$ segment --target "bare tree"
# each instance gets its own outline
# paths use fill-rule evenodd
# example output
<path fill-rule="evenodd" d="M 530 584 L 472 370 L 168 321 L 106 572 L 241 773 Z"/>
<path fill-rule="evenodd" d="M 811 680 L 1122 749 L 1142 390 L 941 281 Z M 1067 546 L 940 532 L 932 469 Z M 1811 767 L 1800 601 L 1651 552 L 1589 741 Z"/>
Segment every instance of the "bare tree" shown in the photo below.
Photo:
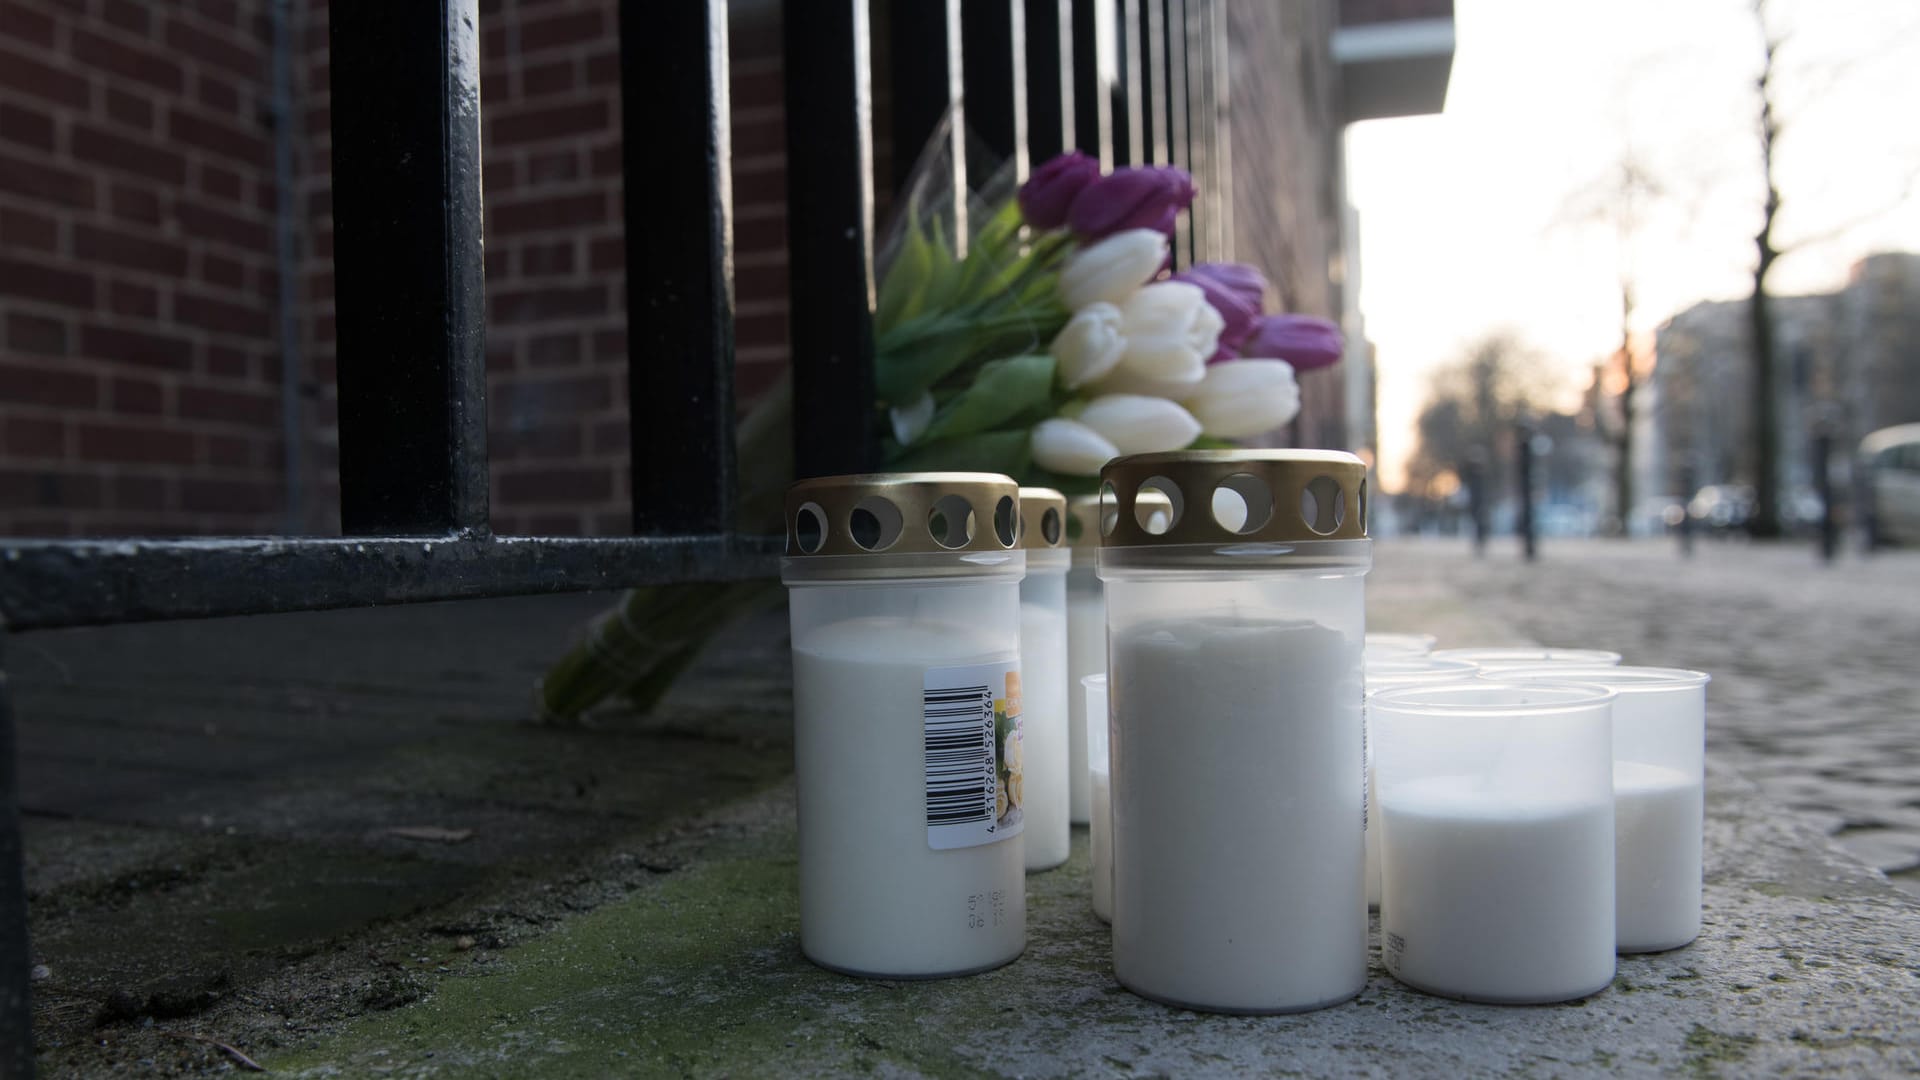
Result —
<path fill-rule="evenodd" d="M 1760 229 L 1755 234 L 1756 254 L 1749 305 L 1754 451 L 1754 510 L 1748 527 L 1755 537 L 1777 537 L 1781 533 L 1778 466 L 1777 400 L 1774 383 L 1777 360 L 1767 281 L 1770 270 L 1782 254 L 1775 241 L 1774 227 L 1782 202 L 1776 178 L 1776 145 L 1782 130 L 1775 104 L 1777 89 L 1777 57 L 1785 38 L 1769 28 L 1766 13 L 1769 0 L 1753 0 L 1753 9 L 1763 42 L 1763 62 L 1757 80 L 1760 153 L 1765 192 Z"/>
<path fill-rule="evenodd" d="M 1460 477 L 1477 471 L 1485 491 L 1502 491 L 1511 451 L 1510 431 L 1514 421 L 1546 399 L 1552 379 L 1542 356 L 1511 332 L 1500 331 L 1481 337 L 1432 374 L 1428 399 L 1418 419 L 1419 445 L 1409 465 L 1409 476 L 1418 490 L 1440 475 L 1450 473 Z"/>
<path fill-rule="evenodd" d="M 1613 234 L 1619 252 L 1616 273 L 1620 297 L 1620 342 L 1602 370 L 1617 374 L 1616 421 L 1604 407 L 1604 383 L 1596 388 L 1593 416 L 1599 432 L 1614 449 L 1614 502 L 1616 534 L 1625 536 L 1634 498 L 1634 474 L 1633 437 L 1636 397 L 1641 381 L 1634 345 L 1632 323 L 1636 308 L 1636 241 L 1651 205 L 1665 196 L 1665 189 L 1630 148 L 1604 176 L 1573 196 L 1562 215 L 1601 225 Z"/>

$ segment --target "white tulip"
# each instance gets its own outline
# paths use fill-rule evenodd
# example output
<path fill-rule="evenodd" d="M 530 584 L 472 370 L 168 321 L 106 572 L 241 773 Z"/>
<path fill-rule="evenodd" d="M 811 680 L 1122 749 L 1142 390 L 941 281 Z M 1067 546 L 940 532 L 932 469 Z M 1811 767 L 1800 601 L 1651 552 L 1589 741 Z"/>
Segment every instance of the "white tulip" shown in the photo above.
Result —
<path fill-rule="evenodd" d="M 1105 463 L 1121 454 L 1116 446 L 1092 428 L 1075 420 L 1053 418 L 1041 422 L 1032 429 L 1031 438 L 1032 455 L 1036 463 L 1054 473 L 1077 476 L 1097 476 Z"/>
<path fill-rule="evenodd" d="M 1122 306 L 1121 330 L 1127 342 L 1120 364 L 1121 369 L 1136 377 L 1178 383 L 1197 383 L 1203 375 L 1207 359 L 1216 351 L 1224 322 L 1199 287 L 1183 282 L 1154 282 L 1136 291 Z"/>
<path fill-rule="evenodd" d="M 1165 398 L 1137 395 L 1113 394 L 1096 398 L 1078 415 L 1079 422 L 1098 433 L 1124 454 L 1156 452 L 1182 449 L 1191 444 L 1202 432 L 1201 424 L 1182 406 Z"/>
<path fill-rule="evenodd" d="M 1300 409 L 1300 395 L 1291 364 L 1279 359 L 1243 359 L 1210 365 L 1198 386 L 1183 400 L 1208 435 L 1223 438 L 1242 438 L 1266 433 L 1292 420 Z"/>
<path fill-rule="evenodd" d="M 919 400 L 907 406 L 890 408 L 889 415 L 892 429 L 896 439 L 902 446 L 911 446 L 927 430 L 935 416 L 936 403 L 931 393 L 923 393 Z"/>
<path fill-rule="evenodd" d="M 1058 378 L 1067 389 L 1074 389 L 1105 376 L 1117 366 L 1126 346 L 1126 338 L 1120 333 L 1121 309 L 1107 302 L 1095 302 L 1080 309 L 1054 339 L 1050 351 L 1057 361 Z"/>
<path fill-rule="evenodd" d="M 1069 258 L 1060 272 L 1058 290 L 1061 302 L 1069 311 L 1077 311 L 1095 302 L 1121 303 L 1155 275 L 1166 262 L 1169 250 L 1167 237 L 1156 230 L 1139 229 L 1120 232 L 1082 249 Z"/>

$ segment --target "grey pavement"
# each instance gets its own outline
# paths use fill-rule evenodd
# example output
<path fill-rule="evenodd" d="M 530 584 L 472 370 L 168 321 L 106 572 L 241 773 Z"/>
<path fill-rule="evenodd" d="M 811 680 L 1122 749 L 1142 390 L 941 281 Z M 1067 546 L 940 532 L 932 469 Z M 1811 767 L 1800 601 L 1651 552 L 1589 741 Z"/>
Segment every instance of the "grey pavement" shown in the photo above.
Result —
<path fill-rule="evenodd" d="M 1612 989 L 1580 1004 L 1539 1008 L 1476 1007 L 1410 993 L 1376 969 L 1358 1002 L 1296 1018 L 1215 1018 L 1146 1004 L 1112 983 L 1103 928 L 1087 913 L 1084 833 L 1067 867 L 1031 878 L 1031 944 L 1019 963 L 978 978 L 911 984 L 856 981 L 812 969 L 796 949 L 786 645 L 778 612 L 736 627 L 652 716 L 605 709 L 579 730 L 542 729 L 524 722 L 530 681 L 600 600 L 555 598 L 26 635 L 9 642 L 23 748 L 41 1061 L 48 1075 L 165 1075 L 231 1071 L 233 1058 L 191 1035 L 225 1042 L 278 1072 L 323 1076 L 819 1075 L 960 1076 L 1913 1074 L 1920 1063 L 1920 904 L 1823 839 L 1822 830 L 1904 843 L 1902 818 L 1866 816 L 1915 797 L 1913 556 L 1820 570 L 1804 550 L 1703 549 L 1690 565 L 1664 547 L 1548 544 L 1540 566 L 1439 543 L 1381 545 L 1368 599 L 1375 629 L 1429 629 L 1454 645 L 1529 640 L 1617 647 L 1631 659 L 1712 670 L 1706 933 L 1690 949 L 1624 960 Z M 1779 798 L 1831 817 L 1784 812 Z"/>

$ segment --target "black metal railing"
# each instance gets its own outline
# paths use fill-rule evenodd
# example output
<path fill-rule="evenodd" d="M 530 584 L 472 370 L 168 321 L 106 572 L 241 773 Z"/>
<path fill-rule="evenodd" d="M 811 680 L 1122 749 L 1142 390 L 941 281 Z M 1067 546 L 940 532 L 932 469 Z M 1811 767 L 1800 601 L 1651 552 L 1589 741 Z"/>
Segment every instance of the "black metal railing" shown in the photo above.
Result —
<path fill-rule="evenodd" d="M 780 541 L 736 530 L 726 0 L 624 1 L 621 20 L 633 536 L 592 539 L 493 536 L 488 527 L 478 22 L 476 0 L 333 5 L 330 14 L 341 536 L 0 542 L 0 614 L 8 631 L 771 576 Z M 1230 190 L 1224 125 L 1225 25 L 1216 0 L 890 0 L 892 140 L 896 183 L 943 114 L 963 100 L 970 125 L 994 152 L 1035 164 L 1073 144 L 1111 164 L 1167 162 L 1197 167 L 1203 190 L 1175 253 L 1180 262 L 1224 255 Z M 872 433 L 873 158 L 870 7 L 889 0 L 811 0 L 784 27 L 795 471 L 802 476 L 865 470 L 878 464 Z M 31 1075 L 29 967 L 11 702 L 0 679 L 0 1078 Z"/>

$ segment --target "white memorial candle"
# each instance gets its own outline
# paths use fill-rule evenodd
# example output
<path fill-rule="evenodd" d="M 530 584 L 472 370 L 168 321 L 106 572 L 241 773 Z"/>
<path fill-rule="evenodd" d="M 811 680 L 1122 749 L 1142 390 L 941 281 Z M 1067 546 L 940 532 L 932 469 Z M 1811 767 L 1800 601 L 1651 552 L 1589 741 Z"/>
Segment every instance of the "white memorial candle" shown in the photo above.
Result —
<path fill-rule="evenodd" d="M 1351 998 L 1364 983 L 1366 916 L 1362 886 L 1362 752 L 1356 688 L 1336 673 L 1356 668 L 1357 642 L 1312 622 L 1223 617 L 1145 622 L 1115 636 L 1110 682 L 1117 710 L 1112 781 L 1115 975 L 1135 991 L 1175 1004 L 1245 1011 L 1303 1010 Z"/>
<path fill-rule="evenodd" d="M 1091 785 L 1091 818 L 1089 824 L 1091 893 L 1093 912 L 1103 921 L 1111 923 L 1113 890 L 1110 761 L 1107 718 L 1107 680 L 1105 675 L 1094 675 L 1083 680 L 1086 714 L 1092 720 L 1088 729 L 1088 751 Z"/>
<path fill-rule="evenodd" d="M 1101 585 L 1094 567 L 1089 564 L 1076 566 L 1069 572 L 1067 604 L 1068 672 L 1069 688 L 1078 688 L 1085 676 L 1104 673 L 1107 668 L 1106 609 Z M 1087 745 L 1089 719 L 1082 694 L 1071 692 L 1069 722 L 1070 752 L 1070 821 L 1075 824 L 1089 823 L 1089 771 Z M 1083 553 L 1076 551 L 1073 556 L 1080 559 Z M 1104 717 L 1092 721 L 1104 723 Z"/>
<path fill-rule="evenodd" d="M 1070 696 L 1079 697 L 1079 686 L 1069 684 L 1066 580 L 1070 558 L 1064 546 L 1066 498 L 1050 488 L 1020 488 L 1023 547 L 1027 554 L 1027 575 L 1021 583 L 1022 740 L 1024 749 L 1023 786 L 1024 837 L 1027 871 L 1047 870 L 1062 865 L 1070 855 Z"/>
<path fill-rule="evenodd" d="M 1609 984 L 1614 972 L 1611 886 L 1613 842 L 1612 808 L 1606 799 L 1517 798 L 1485 793 L 1474 777 L 1438 777 L 1409 782 L 1383 795 L 1382 959 L 1392 975 L 1415 988 L 1445 995 L 1499 1003 L 1552 1002 L 1595 992 Z"/>
<path fill-rule="evenodd" d="M 1481 682 L 1397 688 L 1373 695 L 1368 712 L 1380 734 L 1376 765 L 1382 832 L 1381 948 L 1384 965 L 1399 980 L 1429 993 L 1495 1003 L 1542 1003 L 1583 997 L 1606 987 L 1614 973 L 1614 824 L 1610 723 L 1613 692 L 1599 686 L 1507 686 Z"/>
<path fill-rule="evenodd" d="M 1364 661 L 1365 693 L 1369 698 L 1376 692 L 1403 686 L 1434 685 L 1473 679 L 1479 674 L 1478 666 L 1466 661 L 1438 659 L 1429 656 L 1400 653 L 1381 656 L 1369 654 Z M 1367 821 L 1365 848 L 1367 902 L 1371 908 L 1379 908 L 1381 901 L 1380 867 L 1381 863 L 1380 840 L 1381 830 L 1373 758 L 1377 748 L 1378 737 L 1369 723 Z"/>
<path fill-rule="evenodd" d="M 1612 722 L 1617 856 L 1617 947 L 1622 954 L 1661 951 L 1688 945 L 1700 933 L 1704 791 L 1705 689 L 1710 677 L 1700 672 L 1667 668 L 1544 666 L 1484 672 L 1483 679 L 1515 685 L 1574 682 L 1602 685 L 1616 692 Z"/>
<path fill-rule="evenodd" d="M 1364 875 L 1365 774 L 1361 704 L 1364 575 L 1372 562 L 1364 522 L 1365 465 L 1344 452 L 1260 450 L 1141 454 L 1109 461 L 1101 475 L 1115 511 L 1099 555 L 1108 608 L 1114 971 L 1120 983 L 1141 996 L 1193 1009 L 1251 1013 L 1301 1012 L 1350 999 L 1365 983 L 1367 939 Z M 1142 496 L 1157 490 L 1171 510 L 1159 521 Z"/>
<path fill-rule="evenodd" d="M 787 494 L 788 553 L 781 568 L 789 593 L 793 662 L 801 949 L 811 961 L 836 971 L 885 978 L 937 977 L 986 970 L 1017 958 L 1025 943 L 1024 749 L 1020 660 L 1020 580 L 1024 573 L 1012 480 L 983 474 L 942 473 L 823 478 L 798 482 Z"/>

